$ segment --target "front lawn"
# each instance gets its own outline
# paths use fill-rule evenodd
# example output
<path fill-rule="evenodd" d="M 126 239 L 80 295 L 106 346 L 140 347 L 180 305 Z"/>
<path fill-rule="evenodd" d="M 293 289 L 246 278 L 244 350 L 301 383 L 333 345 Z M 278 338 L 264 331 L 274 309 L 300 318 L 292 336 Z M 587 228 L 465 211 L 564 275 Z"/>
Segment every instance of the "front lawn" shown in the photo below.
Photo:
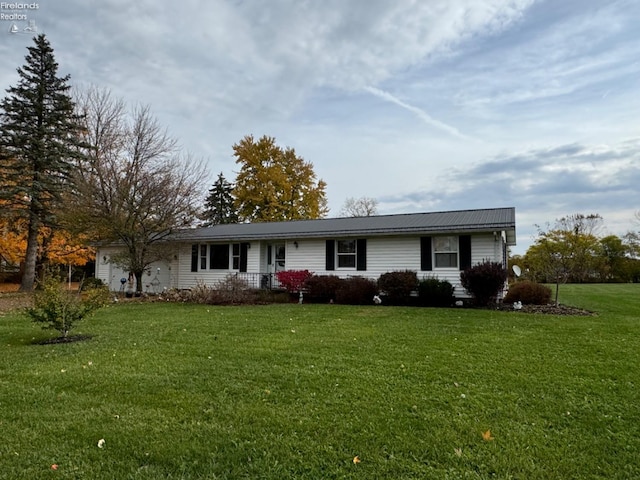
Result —
<path fill-rule="evenodd" d="M 320 305 L 279 305 L 252 307 L 215 307 L 173 304 L 115 304 L 82 322 L 73 333 L 93 335 L 91 340 L 71 344 L 39 345 L 34 343 L 53 335 L 14 313 L 0 317 L 0 478 L 59 479 L 253 478 L 270 479 L 299 478 L 567 479 L 640 477 L 640 409 L 638 383 L 640 367 L 640 285 L 562 285 L 561 302 L 599 311 L 596 317 L 566 317 L 480 310 Z"/>

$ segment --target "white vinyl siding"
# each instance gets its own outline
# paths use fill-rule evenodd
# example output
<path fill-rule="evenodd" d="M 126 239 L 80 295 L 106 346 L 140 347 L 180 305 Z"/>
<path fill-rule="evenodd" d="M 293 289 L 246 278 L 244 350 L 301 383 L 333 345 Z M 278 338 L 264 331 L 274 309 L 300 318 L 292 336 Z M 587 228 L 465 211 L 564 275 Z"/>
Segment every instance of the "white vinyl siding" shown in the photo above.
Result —
<path fill-rule="evenodd" d="M 184 289 L 192 288 L 200 283 L 211 286 L 224 279 L 230 274 L 233 274 L 239 271 L 231 268 L 223 269 L 210 269 L 208 264 L 207 269 L 194 272 L 191 271 L 191 244 L 180 244 L 177 263 L 177 274 L 178 280 L 176 288 Z M 258 242 L 251 242 L 247 249 L 247 272 L 260 272 L 260 247 Z M 229 267 L 231 267 L 232 250 L 229 250 L 229 257 L 230 262 Z M 225 243 L 231 249 L 233 243 Z M 208 248 L 211 244 L 206 244 Z"/>
<path fill-rule="evenodd" d="M 336 270 L 326 271 L 326 238 L 308 239 L 266 240 L 250 242 L 247 251 L 247 275 L 267 274 L 267 245 L 281 243 L 285 244 L 286 254 L 285 270 L 308 270 L 317 275 L 362 276 L 376 280 L 385 272 L 408 270 L 417 271 L 419 279 L 433 277 L 448 281 L 456 288 L 455 295 L 459 297 L 467 296 L 460 286 L 460 272 L 458 267 L 442 268 L 434 268 L 430 271 L 422 271 L 420 255 L 422 234 L 413 236 L 395 236 L 357 237 L 366 239 L 366 270 L 360 271 L 353 269 L 339 269 L 336 261 Z M 170 286 L 181 289 L 194 287 L 199 283 L 213 285 L 231 273 L 239 272 L 230 268 L 226 270 L 213 270 L 209 268 L 191 273 L 191 243 L 176 244 L 176 252 L 170 266 L 171 273 Z M 499 233 L 495 238 L 492 232 L 485 232 L 471 235 L 471 264 L 475 265 L 486 260 L 502 262 L 504 238 Z M 114 290 L 119 289 L 119 279 L 122 272 L 115 272 L 101 259 L 117 250 L 113 248 L 100 248 L 96 264 L 96 276 L 103 279 Z M 200 250 L 198 246 L 198 266 L 200 266 Z M 169 269 L 169 265 L 161 266 L 162 271 Z M 232 267 L 232 251 L 230 251 L 230 267 Z M 208 246 L 220 242 L 205 243 Z M 241 242 L 227 242 L 228 245 Z M 432 240 L 437 235 L 431 235 Z"/>
<path fill-rule="evenodd" d="M 484 262 L 488 260 L 494 262 L 502 262 L 502 242 L 501 236 L 494 237 L 492 233 L 473 236 L 471 237 L 472 245 L 472 259 L 471 264 L 474 265 Z"/>

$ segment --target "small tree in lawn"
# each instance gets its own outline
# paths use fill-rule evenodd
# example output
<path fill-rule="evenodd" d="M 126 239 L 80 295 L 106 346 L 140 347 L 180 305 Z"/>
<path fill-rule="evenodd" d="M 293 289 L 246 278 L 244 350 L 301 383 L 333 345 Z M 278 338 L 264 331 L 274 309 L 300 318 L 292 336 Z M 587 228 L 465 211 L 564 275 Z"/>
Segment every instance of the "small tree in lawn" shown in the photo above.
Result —
<path fill-rule="evenodd" d="M 504 289 L 507 278 L 507 272 L 502 263 L 486 261 L 485 262 L 475 265 L 462 271 L 460 275 L 462 286 L 473 298 L 476 305 L 481 306 L 486 306 L 493 302 L 495 302 L 500 292 Z"/>
<path fill-rule="evenodd" d="M 80 321 L 100 308 L 106 305 L 109 295 L 108 289 L 103 286 L 89 289 L 83 294 L 71 292 L 65 288 L 61 282 L 52 275 L 47 275 L 40 288 L 34 295 L 34 306 L 26 309 L 26 314 L 34 322 L 43 324 L 43 328 L 57 330 L 62 338 L 66 338 L 71 329 Z"/>
<path fill-rule="evenodd" d="M 602 222 L 602 217 L 598 214 L 575 214 L 556 220 L 554 228 L 549 228 L 545 231 L 538 227 L 538 239 L 527 249 L 526 257 L 531 269 L 541 273 L 543 280 L 556 283 L 555 303 L 558 304 L 559 285 L 568 281 L 583 282 L 592 277 L 599 269 L 599 264 L 602 260 L 600 243 L 596 234 Z"/>

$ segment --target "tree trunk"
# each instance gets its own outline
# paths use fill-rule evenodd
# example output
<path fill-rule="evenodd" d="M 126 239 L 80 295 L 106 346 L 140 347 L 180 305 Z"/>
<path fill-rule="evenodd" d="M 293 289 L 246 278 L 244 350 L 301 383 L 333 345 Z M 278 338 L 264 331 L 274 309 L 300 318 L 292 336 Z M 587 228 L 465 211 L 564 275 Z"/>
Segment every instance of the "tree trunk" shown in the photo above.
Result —
<path fill-rule="evenodd" d="M 20 291 L 23 292 L 32 292 L 34 288 L 36 272 L 36 268 L 38 248 L 38 238 L 39 222 L 32 216 L 29 223 L 28 237 L 27 242 L 27 247 L 24 265 L 24 271 L 21 282 Z"/>
<path fill-rule="evenodd" d="M 139 271 L 141 272 L 134 272 L 134 273 L 136 280 L 136 294 L 139 295 L 142 293 L 142 283 L 143 271 Z"/>

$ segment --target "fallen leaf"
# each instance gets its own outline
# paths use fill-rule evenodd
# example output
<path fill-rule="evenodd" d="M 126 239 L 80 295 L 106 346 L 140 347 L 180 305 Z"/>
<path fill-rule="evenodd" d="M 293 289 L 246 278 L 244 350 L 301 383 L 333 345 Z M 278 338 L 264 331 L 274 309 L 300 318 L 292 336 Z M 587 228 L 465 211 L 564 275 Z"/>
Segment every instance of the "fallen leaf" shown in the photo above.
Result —
<path fill-rule="evenodd" d="M 361 462 L 361 461 L 359 457 L 360 456 L 355 456 L 353 459 L 353 463 L 356 464 L 362 463 Z"/>
<path fill-rule="evenodd" d="M 52 470 L 56 470 L 58 469 L 58 465 L 56 464 L 52 464 L 51 467 Z"/>
<path fill-rule="evenodd" d="M 491 436 L 491 432 L 492 431 L 488 430 L 484 432 L 483 431 L 482 436 L 484 441 L 491 441 L 495 439 L 493 438 L 495 437 Z"/>
<path fill-rule="evenodd" d="M 454 448 L 454 451 L 457 456 L 460 457 L 462 456 L 462 449 L 460 448 Z"/>

